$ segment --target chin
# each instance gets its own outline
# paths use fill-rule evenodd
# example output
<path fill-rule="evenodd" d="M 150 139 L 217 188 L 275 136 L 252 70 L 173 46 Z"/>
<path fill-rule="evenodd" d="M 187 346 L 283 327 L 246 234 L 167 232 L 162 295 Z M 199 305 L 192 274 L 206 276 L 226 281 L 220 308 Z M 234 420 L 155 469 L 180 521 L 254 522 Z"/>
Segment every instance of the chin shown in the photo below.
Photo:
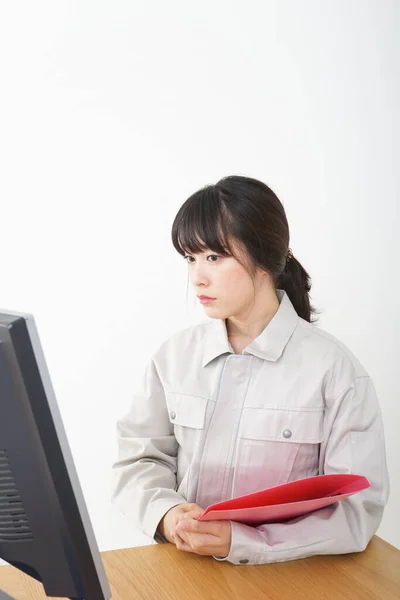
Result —
<path fill-rule="evenodd" d="M 219 311 L 211 306 L 208 306 L 207 305 L 203 306 L 204 309 L 207 314 L 210 313 L 214 315 L 218 313 Z"/>
<path fill-rule="evenodd" d="M 224 313 L 223 311 L 217 309 L 213 309 L 210 305 L 209 307 L 205 307 L 209 310 L 205 310 L 206 314 L 211 318 L 218 319 L 224 319 L 228 317 L 229 315 Z"/>

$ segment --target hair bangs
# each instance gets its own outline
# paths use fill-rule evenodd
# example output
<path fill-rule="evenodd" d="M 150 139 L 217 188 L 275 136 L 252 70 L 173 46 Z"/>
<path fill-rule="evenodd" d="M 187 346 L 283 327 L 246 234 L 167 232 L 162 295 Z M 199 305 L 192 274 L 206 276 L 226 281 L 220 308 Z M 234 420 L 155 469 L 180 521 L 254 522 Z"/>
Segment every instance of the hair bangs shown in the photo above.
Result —
<path fill-rule="evenodd" d="M 209 249 L 224 256 L 231 256 L 232 252 L 229 241 L 231 234 L 229 215 L 217 191 L 211 187 L 207 187 L 193 194 L 185 203 L 177 215 L 173 225 L 172 236 L 173 245 L 180 254 L 197 254 Z"/>

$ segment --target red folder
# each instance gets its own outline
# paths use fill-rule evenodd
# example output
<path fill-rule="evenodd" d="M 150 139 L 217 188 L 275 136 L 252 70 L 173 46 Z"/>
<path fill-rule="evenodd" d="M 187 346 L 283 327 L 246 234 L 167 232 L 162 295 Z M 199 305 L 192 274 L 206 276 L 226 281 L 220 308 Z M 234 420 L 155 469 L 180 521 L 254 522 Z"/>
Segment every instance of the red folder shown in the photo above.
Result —
<path fill-rule="evenodd" d="M 221 520 L 231 520 L 254 526 L 259 524 L 285 521 L 292 518 L 309 513 L 344 499 L 357 492 L 367 489 L 371 485 L 366 477 L 353 474 L 326 474 L 294 481 L 249 494 L 237 497 L 211 505 L 199 517 L 198 521 Z"/>

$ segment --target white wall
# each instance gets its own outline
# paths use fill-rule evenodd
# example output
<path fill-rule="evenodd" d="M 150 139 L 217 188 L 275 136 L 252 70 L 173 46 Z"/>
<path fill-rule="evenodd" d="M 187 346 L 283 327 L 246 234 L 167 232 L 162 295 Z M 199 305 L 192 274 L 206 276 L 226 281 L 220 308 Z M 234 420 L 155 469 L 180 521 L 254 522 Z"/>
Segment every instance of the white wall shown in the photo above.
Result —
<path fill-rule="evenodd" d="M 325 311 L 319 325 L 344 341 L 358 356 L 374 379 L 384 415 L 392 492 L 378 535 L 400 548 L 400 527 L 396 512 L 400 501 L 398 361 L 400 332 L 398 310 L 399 278 L 399 173 L 394 164 L 399 152 L 399 39 L 399 2 L 394 1 L 214 1 L 190 2 L 181 1 L 49 2 L 1 3 L 0 14 L 1 93 L 0 97 L 1 307 L 34 314 L 99 546 L 102 550 L 148 543 L 109 503 L 111 466 L 116 457 L 115 422 L 129 405 L 132 391 L 151 353 L 170 333 L 206 318 L 191 292 L 186 303 L 187 267 L 170 244 L 170 226 L 179 207 L 198 187 L 232 173 L 257 177 L 271 185 L 285 205 L 291 227 L 291 248 L 313 276 L 312 302 Z"/>

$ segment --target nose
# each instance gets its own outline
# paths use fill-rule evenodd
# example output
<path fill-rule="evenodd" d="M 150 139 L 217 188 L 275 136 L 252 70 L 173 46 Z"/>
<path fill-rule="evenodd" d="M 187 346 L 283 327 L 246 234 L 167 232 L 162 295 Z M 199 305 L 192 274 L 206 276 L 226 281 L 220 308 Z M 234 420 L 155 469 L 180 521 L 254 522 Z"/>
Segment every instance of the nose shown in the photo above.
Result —
<path fill-rule="evenodd" d="M 197 288 L 202 285 L 207 286 L 209 285 L 209 277 L 208 272 L 207 265 L 203 263 L 199 260 L 196 260 L 196 263 L 192 263 L 190 267 L 190 279 L 193 286 Z"/>

